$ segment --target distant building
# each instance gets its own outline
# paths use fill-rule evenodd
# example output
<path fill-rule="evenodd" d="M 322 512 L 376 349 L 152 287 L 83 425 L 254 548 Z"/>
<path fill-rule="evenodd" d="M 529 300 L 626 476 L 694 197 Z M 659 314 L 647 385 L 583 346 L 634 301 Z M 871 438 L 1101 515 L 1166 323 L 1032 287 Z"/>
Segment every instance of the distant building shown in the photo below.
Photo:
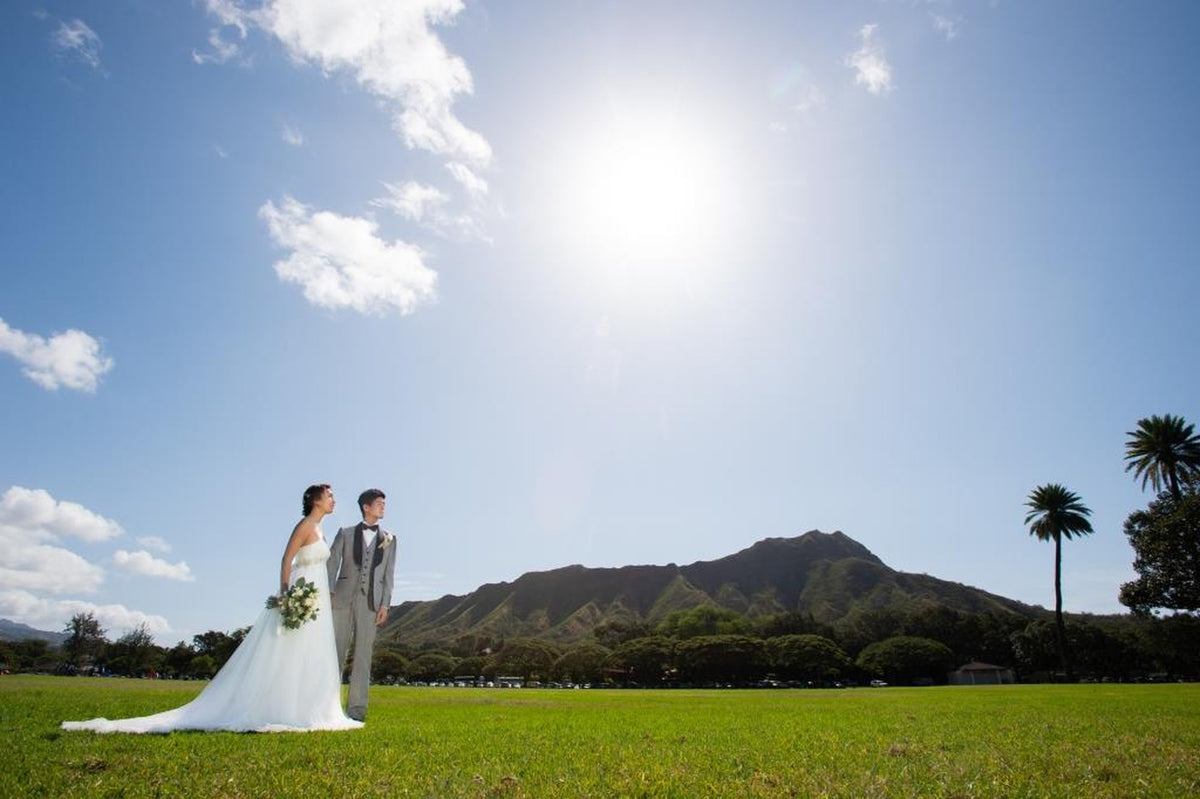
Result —
<path fill-rule="evenodd" d="M 964 665 L 958 669 L 949 673 L 949 682 L 953 685 L 983 685 L 1014 684 L 1015 678 L 1012 669 L 976 661 Z"/>

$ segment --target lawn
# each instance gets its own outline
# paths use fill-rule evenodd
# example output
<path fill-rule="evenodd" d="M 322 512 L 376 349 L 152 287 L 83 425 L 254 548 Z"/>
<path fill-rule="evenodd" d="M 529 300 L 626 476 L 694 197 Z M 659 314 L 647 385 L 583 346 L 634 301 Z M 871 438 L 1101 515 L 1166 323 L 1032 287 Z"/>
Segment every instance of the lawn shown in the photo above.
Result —
<path fill-rule="evenodd" d="M 559 796 L 1183 796 L 1200 794 L 1200 685 L 947 687 L 834 690 L 689 691 L 373 688 L 367 728 L 357 732 L 296 734 L 176 733 L 162 737 L 60 732 L 60 720 L 143 715 L 176 706 L 197 693 L 201 684 L 114 679 L 0 676 L 0 796 L 327 796 L 331 795 L 552 797 Z"/>

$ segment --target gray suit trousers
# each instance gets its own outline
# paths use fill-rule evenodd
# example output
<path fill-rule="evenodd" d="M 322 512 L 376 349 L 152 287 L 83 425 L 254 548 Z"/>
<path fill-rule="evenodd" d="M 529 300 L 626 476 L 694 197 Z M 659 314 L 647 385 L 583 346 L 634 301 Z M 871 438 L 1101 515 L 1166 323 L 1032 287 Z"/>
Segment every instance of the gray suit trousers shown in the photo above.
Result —
<path fill-rule="evenodd" d="M 370 609 L 367 596 L 358 590 L 350 604 L 343 607 L 333 607 L 335 638 L 339 667 L 343 668 L 352 638 L 354 647 L 347 706 L 347 714 L 352 717 L 362 719 L 366 713 L 373 647 L 376 635 L 375 612 Z"/>

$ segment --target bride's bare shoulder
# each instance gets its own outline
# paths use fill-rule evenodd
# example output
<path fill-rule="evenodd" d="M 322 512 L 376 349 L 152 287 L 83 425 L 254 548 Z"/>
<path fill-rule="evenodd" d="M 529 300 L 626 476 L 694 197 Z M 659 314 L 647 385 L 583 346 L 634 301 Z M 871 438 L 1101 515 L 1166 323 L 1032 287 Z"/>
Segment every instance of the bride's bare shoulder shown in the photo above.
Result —
<path fill-rule="evenodd" d="M 315 524 L 307 519 L 302 519 L 294 528 L 291 535 L 290 540 L 304 546 L 314 542 L 321 536 Z"/>

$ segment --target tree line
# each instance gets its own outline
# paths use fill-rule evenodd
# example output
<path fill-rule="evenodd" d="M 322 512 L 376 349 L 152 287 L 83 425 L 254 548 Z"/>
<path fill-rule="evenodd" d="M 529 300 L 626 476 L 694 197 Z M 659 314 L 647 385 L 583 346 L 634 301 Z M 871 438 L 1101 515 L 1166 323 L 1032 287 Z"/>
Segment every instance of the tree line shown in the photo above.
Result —
<path fill-rule="evenodd" d="M 438 681 L 464 677 L 517 676 L 524 680 L 633 685 L 752 683 L 767 680 L 817 685 L 877 678 L 899 683 L 922 681 L 944 682 L 948 671 L 973 659 L 1012 668 L 1021 680 L 1076 679 L 1118 680 L 1195 678 L 1200 676 L 1200 552 L 1200 437 L 1183 417 L 1169 415 L 1144 417 L 1127 436 L 1124 468 L 1156 493 L 1146 507 L 1130 514 L 1123 527 L 1135 554 L 1136 579 L 1120 587 L 1119 600 L 1133 612 L 1125 616 L 1069 615 L 1062 612 L 1062 542 L 1092 534 L 1091 513 L 1080 497 L 1058 482 L 1036 486 L 1026 501 L 1025 527 L 1038 539 L 1054 543 L 1055 606 L 1053 616 L 1032 619 L 1015 613 L 966 613 L 935 604 L 857 612 L 830 625 L 795 612 L 751 619 L 724 608 L 703 606 L 671 614 L 657 625 L 631 618 L 598 624 L 589 640 L 570 646 L 535 638 L 499 640 L 470 635 L 441 648 L 431 643 L 418 650 L 400 643 L 376 648 L 371 673 L 375 681 Z M 222 666 L 249 630 L 209 631 L 169 648 L 157 646 L 143 625 L 111 641 L 92 613 L 80 613 L 66 625 L 67 640 L 57 649 L 44 641 L 0 642 L 0 663 L 10 670 L 208 678 Z"/>
<path fill-rule="evenodd" d="M 1134 569 L 1138 578 L 1121 586 L 1118 600 L 1142 618 L 1162 609 L 1192 614 L 1200 609 L 1200 437 L 1183 417 L 1170 414 L 1140 418 L 1135 429 L 1126 433 L 1125 470 L 1141 480 L 1143 490 L 1152 486 L 1156 496 L 1145 509 L 1135 510 L 1127 519 L 1123 528 L 1135 553 Z M 1054 642 L 1061 676 L 1070 682 L 1076 678 L 1077 644 L 1068 630 L 1062 609 L 1062 541 L 1093 534 L 1089 509 L 1076 493 L 1055 482 L 1037 486 L 1028 496 L 1025 522 L 1031 535 L 1054 544 L 1055 623 Z M 1194 638 L 1193 645 L 1200 644 L 1200 638 Z"/>
<path fill-rule="evenodd" d="M 213 676 L 231 655 L 249 631 L 248 626 L 230 632 L 210 631 L 194 636 L 190 644 L 182 641 L 171 647 L 158 646 L 144 624 L 112 640 L 92 612 L 74 614 L 63 630 L 68 636 L 58 648 L 41 638 L 14 642 L 0 641 L 0 663 L 9 670 L 74 675 L 89 675 L 207 679 Z"/>
<path fill-rule="evenodd" d="M 882 609 L 855 614 L 829 625 L 800 613 L 786 613 L 751 619 L 724 608 L 704 606 L 674 613 L 656 625 L 626 618 L 597 625 L 590 640 L 567 646 L 537 638 L 516 638 L 493 643 L 473 636 L 444 648 L 415 649 L 396 645 L 375 651 L 371 674 L 376 681 L 452 681 L 456 678 L 514 676 L 529 682 L 563 682 L 643 686 L 777 683 L 820 686 L 883 679 L 891 684 L 946 683 L 949 671 L 976 660 L 1013 668 L 1018 680 L 1035 681 L 1055 680 L 1058 655 L 1055 620 L 1050 616 L 1032 619 L 1015 613 L 966 613 L 938 605 L 900 609 Z M 1066 634 L 1077 655 L 1079 675 L 1086 679 L 1120 681 L 1192 678 L 1200 675 L 1200 619 L 1184 614 L 1162 618 L 1127 616 L 1070 616 L 1065 623 Z"/>
<path fill-rule="evenodd" d="M 943 684 L 949 671 L 973 659 L 1012 667 L 1021 681 L 1054 679 L 1059 660 L 1054 618 L 1032 619 L 1008 612 L 968 613 L 937 605 L 862 611 L 828 625 L 800 612 L 748 618 L 725 608 L 702 606 L 673 613 L 657 624 L 621 618 L 598 625 L 589 639 L 569 646 L 532 637 L 497 640 L 469 635 L 444 647 L 377 646 L 371 667 L 374 682 L 450 681 L 460 677 L 491 679 L 509 675 L 528 681 L 650 686 L 672 685 L 751 684 L 763 681 L 819 686 L 878 678 L 896 684 L 930 681 Z M 91 614 L 77 614 L 67 626 L 68 638 L 58 649 L 41 640 L 0 643 L 0 658 L 11 670 L 206 679 L 222 666 L 248 631 L 246 627 L 229 633 L 209 631 L 172 647 L 157 647 L 143 627 L 111 641 Z M 1187 614 L 1168 616 L 1067 616 L 1064 626 L 1081 678 L 1100 680 L 1175 679 L 1200 675 L 1200 619 Z"/>

